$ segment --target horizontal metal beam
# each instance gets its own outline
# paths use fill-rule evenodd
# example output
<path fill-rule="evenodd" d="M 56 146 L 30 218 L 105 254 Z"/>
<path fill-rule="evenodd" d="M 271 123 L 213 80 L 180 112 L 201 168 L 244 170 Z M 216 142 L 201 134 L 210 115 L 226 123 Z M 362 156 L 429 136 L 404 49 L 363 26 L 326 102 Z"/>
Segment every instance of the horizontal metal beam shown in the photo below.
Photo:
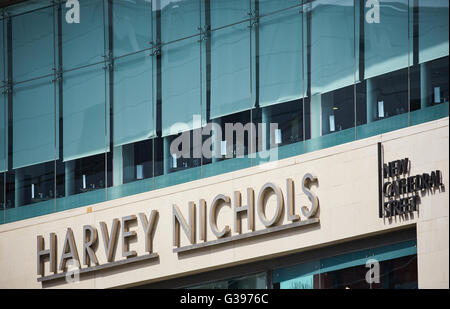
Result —
<path fill-rule="evenodd" d="M 119 261 L 109 263 L 80 269 L 79 272 L 80 275 L 97 271 L 114 268 L 120 266 L 138 262 L 142 261 L 155 259 L 159 257 L 158 253 L 154 253 L 150 254 L 127 259 Z M 67 272 L 63 273 L 60 273 L 52 275 L 37 278 L 37 282 L 46 282 L 55 280 L 65 278 L 68 273 Z"/>
<path fill-rule="evenodd" d="M 2 8 L 13 5 L 19 3 L 27 1 L 28 0 L 4 0 L 0 2 L 0 8 Z"/>
<path fill-rule="evenodd" d="M 173 249 L 173 253 L 180 253 L 194 250 L 198 249 L 217 245 L 236 241 L 240 240 L 259 236 L 277 232 L 298 227 L 302 227 L 307 226 L 313 224 L 319 223 L 320 220 L 318 218 L 309 219 L 304 221 L 295 222 L 287 225 L 277 226 L 253 232 L 242 234 L 234 236 L 222 238 L 212 241 L 182 247 Z"/>

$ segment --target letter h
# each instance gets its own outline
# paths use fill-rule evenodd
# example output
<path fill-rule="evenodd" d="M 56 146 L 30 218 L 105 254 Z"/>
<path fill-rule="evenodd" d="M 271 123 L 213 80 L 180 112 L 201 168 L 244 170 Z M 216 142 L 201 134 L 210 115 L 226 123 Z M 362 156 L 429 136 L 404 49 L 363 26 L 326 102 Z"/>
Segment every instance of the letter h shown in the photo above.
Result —
<path fill-rule="evenodd" d="M 44 239 L 41 235 L 37 236 L 37 274 L 43 276 L 45 275 L 44 266 L 45 259 L 49 257 L 50 267 L 50 271 L 56 274 L 57 270 L 56 265 L 56 233 L 50 233 L 50 245 L 49 249 L 45 250 Z"/>

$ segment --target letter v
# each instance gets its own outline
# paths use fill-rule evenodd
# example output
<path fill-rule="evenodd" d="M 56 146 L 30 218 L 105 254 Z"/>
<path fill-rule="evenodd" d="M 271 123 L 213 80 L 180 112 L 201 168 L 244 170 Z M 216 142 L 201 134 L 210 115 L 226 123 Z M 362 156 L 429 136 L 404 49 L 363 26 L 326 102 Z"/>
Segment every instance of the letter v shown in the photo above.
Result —
<path fill-rule="evenodd" d="M 110 237 L 108 234 L 108 229 L 106 223 L 100 221 L 100 225 L 102 233 L 104 246 L 105 248 L 105 252 L 107 259 L 108 262 L 113 262 L 114 258 L 115 248 L 116 248 L 118 232 L 119 224 L 119 220 L 117 219 L 113 219 Z"/>

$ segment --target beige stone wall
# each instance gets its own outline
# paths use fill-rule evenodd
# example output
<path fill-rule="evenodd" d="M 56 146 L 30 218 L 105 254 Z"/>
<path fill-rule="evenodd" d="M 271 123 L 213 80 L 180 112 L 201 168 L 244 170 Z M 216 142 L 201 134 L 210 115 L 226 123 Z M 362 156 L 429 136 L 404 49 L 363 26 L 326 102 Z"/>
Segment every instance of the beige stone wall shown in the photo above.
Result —
<path fill-rule="evenodd" d="M 159 213 L 153 248 L 160 255 L 158 260 L 132 264 L 83 276 L 80 282 L 73 284 L 58 283 L 44 286 L 64 288 L 108 288 L 157 281 L 278 256 L 411 226 L 417 225 L 419 288 L 448 288 L 449 276 L 448 214 L 449 162 L 448 118 L 279 161 L 275 164 L 256 167 L 94 205 L 90 214 L 85 207 L 0 226 L 0 288 L 43 288 L 42 284 L 37 281 L 36 268 L 36 235 L 43 235 L 48 248 L 49 233 L 54 232 L 58 235 L 58 264 L 67 227 L 73 229 L 80 259 L 82 255 L 82 225 L 91 224 L 99 230 L 99 244 L 96 253 L 101 265 L 106 261 L 99 221 L 106 222 L 110 230 L 112 219 L 144 212 L 148 216 L 155 208 Z M 240 191 L 245 205 L 247 187 L 254 187 L 256 197 L 260 188 L 269 181 L 279 185 L 286 197 L 286 178 L 293 178 L 295 183 L 296 213 L 301 214 L 300 206 L 311 205 L 299 186 L 304 173 L 311 173 L 318 177 L 320 183 L 312 189 L 320 199 L 319 224 L 201 249 L 179 255 L 173 252 L 172 237 L 172 205 L 176 204 L 187 218 L 188 202 L 206 199 L 209 211 L 211 201 L 218 194 L 226 194 L 232 198 L 234 191 Z M 445 190 L 423 196 L 419 212 L 407 218 L 396 218 L 390 221 L 378 218 L 377 142 L 383 141 L 385 162 L 407 157 L 412 161 L 411 174 L 430 172 L 437 169 L 442 171 Z M 137 231 L 138 241 L 132 241 L 130 247 L 140 255 L 144 255 L 144 232 L 139 221 L 129 229 Z M 230 225 L 234 236 L 233 215 L 231 208 L 222 207 L 218 219 L 218 226 Z M 119 238 L 115 260 L 122 260 L 122 246 Z M 274 196 L 268 200 L 268 217 L 273 211 Z M 256 231 L 265 229 L 255 215 Z M 182 231 L 181 240 L 182 246 L 190 244 Z M 207 236 L 209 241 L 215 239 L 208 225 Z M 247 232 L 245 218 L 242 229 Z M 282 224 L 288 223 L 284 214 Z M 46 262 L 46 274 L 49 267 Z"/>

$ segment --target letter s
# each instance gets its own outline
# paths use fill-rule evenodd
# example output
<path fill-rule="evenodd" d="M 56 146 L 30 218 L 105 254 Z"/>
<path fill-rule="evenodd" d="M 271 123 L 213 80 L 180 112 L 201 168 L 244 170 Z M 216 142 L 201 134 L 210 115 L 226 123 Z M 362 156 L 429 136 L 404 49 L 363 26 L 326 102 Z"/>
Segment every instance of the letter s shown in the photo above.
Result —
<path fill-rule="evenodd" d="M 317 196 L 310 190 L 311 184 L 311 183 L 316 182 L 317 182 L 317 177 L 315 177 L 308 173 L 303 177 L 302 184 L 302 190 L 307 197 L 308 197 L 312 204 L 311 208 L 308 211 L 308 208 L 304 206 L 302 208 L 302 212 L 305 217 L 309 219 L 315 215 L 318 209 L 319 205 L 319 201 Z"/>

